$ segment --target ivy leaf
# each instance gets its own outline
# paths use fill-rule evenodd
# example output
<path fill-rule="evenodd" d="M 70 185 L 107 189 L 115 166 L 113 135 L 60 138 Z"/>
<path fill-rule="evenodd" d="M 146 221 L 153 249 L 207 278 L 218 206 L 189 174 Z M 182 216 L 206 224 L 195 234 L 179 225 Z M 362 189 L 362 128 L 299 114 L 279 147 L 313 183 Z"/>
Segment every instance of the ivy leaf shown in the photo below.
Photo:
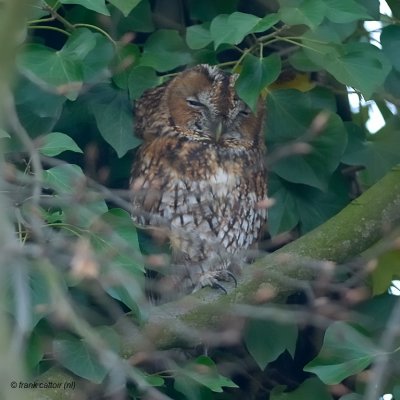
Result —
<path fill-rule="evenodd" d="M 101 85 L 96 88 L 91 104 L 91 108 L 96 120 L 97 126 L 102 136 L 115 150 L 120 158 L 125 155 L 127 151 L 138 146 L 141 142 L 133 134 L 133 122 L 131 104 L 127 92 L 111 88 L 109 85 Z"/>
<path fill-rule="evenodd" d="M 282 145 L 292 141 L 298 141 L 303 137 L 312 147 L 312 151 L 305 155 L 295 155 L 279 160 L 272 166 L 272 170 L 281 177 L 290 182 L 309 185 L 322 190 L 326 190 L 329 178 L 339 164 L 347 144 L 347 137 L 344 133 L 344 128 L 341 119 L 335 114 L 325 111 L 326 119 L 325 125 L 316 137 L 307 139 L 309 130 L 315 120 L 322 110 L 314 109 L 307 105 L 311 97 L 296 90 L 288 89 L 271 91 L 267 97 L 267 107 L 269 114 L 266 131 L 271 133 L 267 138 L 270 146 L 270 152 Z"/>
<path fill-rule="evenodd" d="M 111 4 L 118 8 L 123 14 L 126 18 L 130 13 L 141 1 L 142 0 L 140 0 L 108 0 Z"/>
<path fill-rule="evenodd" d="M 193 25 L 187 28 L 186 33 L 186 41 L 189 47 L 190 48 L 195 50 L 204 48 L 205 47 L 212 42 L 212 38 L 209 29 L 209 23 L 205 23 L 198 25 Z"/>
<path fill-rule="evenodd" d="M 369 366 L 378 352 L 374 345 L 369 338 L 361 334 L 359 331 L 349 324 L 344 322 L 335 322 L 330 325 L 326 331 L 323 344 L 320 352 L 317 357 L 305 366 L 304 371 L 310 372 L 315 374 L 326 384 L 332 385 L 337 384 L 346 378 L 362 371 Z"/>
<path fill-rule="evenodd" d="M 280 15 L 276 13 L 272 13 L 267 15 L 258 22 L 255 26 L 249 33 L 256 33 L 263 32 L 269 29 L 280 21 Z"/>
<path fill-rule="evenodd" d="M 248 34 L 257 26 L 261 19 L 253 15 L 239 12 L 235 12 L 229 15 L 225 14 L 216 16 L 212 21 L 210 27 L 210 31 L 214 44 L 215 50 L 220 45 L 224 43 L 231 44 L 239 44 L 244 38 Z"/>
<path fill-rule="evenodd" d="M 143 54 L 139 65 L 152 67 L 159 72 L 165 72 L 173 69 L 179 66 L 188 64 L 192 61 L 192 57 L 190 51 L 177 31 L 164 29 L 160 29 L 151 35 L 147 40 L 144 46 Z"/>
<path fill-rule="evenodd" d="M 128 79 L 128 86 L 130 97 L 133 100 L 138 99 L 143 93 L 146 90 L 161 84 L 161 79 L 156 73 L 154 69 L 149 67 L 138 66 L 132 69 L 129 74 Z"/>
<path fill-rule="evenodd" d="M 63 133 L 57 132 L 53 132 L 39 139 L 41 144 L 38 150 L 39 150 L 41 154 L 51 157 L 56 156 L 65 151 L 71 151 L 79 153 L 83 152 L 71 137 Z"/>
<path fill-rule="evenodd" d="M 59 1 L 63 4 L 75 4 L 80 5 L 90 10 L 109 16 L 110 14 L 106 6 L 105 1 L 106 0 L 61 0 Z"/>
<path fill-rule="evenodd" d="M 109 371 L 99 362 L 98 358 L 91 347 L 83 340 L 72 337 L 62 339 L 57 339 L 53 341 L 53 347 L 54 355 L 61 365 L 80 377 L 87 379 L 98 384 L 102 382 Z"/>
<path fill-rule="evenodd" d="M 77 191 L 78 191 L 85 187 L 86 178 L 79 166 L 72 164 L 63 164 L 44 171 L 43 176 L 43 183 L 44 187 L 52 189 L 56 192 L 56 195 L 77 195 Z M 77 201 L 72 205 L 67 205 L 63 207 L 63 209 L 66 215 L 66 219 L 80 227 L 88 227 L 97 216 L 105 213 L 108 209 L 108 208 L 104 200 L 92 199 L 90 191 L 86 189 L 85 194 L 86 196 L 81 203 Z"/>
<path fill-rule="evenodd" d="M 297 226 L 302 234 L 306 233 L 321 224 L 340 211 L 350 200 L 348 195 L 349 189 L 346 181 L 341 174 L 335 173 L 326 184 L 328 188 L 325 192 L 309 186 L 290 183 L 283 179 L 277 177 L 275 174 L 271 173 L 269 179 L 269 188 L 270 196 L 275 199 L 275 204 L 269 211 L 269 231 L 272 236 L 292 229 Z"/>
<path fill-rule="evenodd" d="M 398 71 L 400 71 L 400 55 L 398 51 L 400 44 L 400 27 L 396 25 L 389 25 L 382 30 L 381 36 L 380 41 L 381 39 L 382 49 L 383 51 L 390 61 L 393 67 Z"/>
<path fill-rule="evenodd" d="M 223 387 L 228 387 L 237 388 L 238 386 L 230 379 L 219 374 L 215 364 L 208 356 L 200 356 L 193 362 L 189 364 L 184 368 L 180 369 L 175 379 L 174 389 L 186 395 L 192 392 L 193 388 L 188 383 L 188 378 L 193 382 L 206 387 L 214 392 L 221 393 L 223 392 Z"/>
<path fill-rule="evenodd" d="M 385 293 L 391 285 L 393 280 L 400 278 L 400 250 L 394 249 L 395 250 L 388 251 L 383 254 L 379 256 L 377 265 L 373 271 L 371 276 L 373 293 L 374 296 Z"/>
<path fill-rule="evenodd" d="M 244 339 L 249 352 L 262 370 L 271 362 L 275 360 L 287 349 L 293 357 L 295 351 L 298 332 L 296 325 L 283 324 L 270 320 L 250 320 L 246 328 Z"/>
<path fill-rule="evenodd" d="M 256 57 L 250 54 L 249 54 L 243 59 L 242 69 L 239 77 L 236 82 L 236 87 L 238 94 L 250 107 L 254 111 L 255 111 L 261 92 L 268 85 L 275 81 L 279 75 L 281 70 L 281 60 L 278 54 L 273 54 L 267 57 L 263 58 Z"/>
<path fill-rule="evenodd" d="M 85 182 L 85 177 L 80 167 L 76 165 L 72 164 L 64 164 L 59 166 L 53 167 L 43 172 L 43 183 L 45 187 L 50 188 L 54 190 L 60 194 L 73 194 L 76 188 L 81 186 L 82 182 Z"/>
<path fill-rule="evenodd" d="M 274 387 L 272 391 L 270 396 L 270 400 L 332 400 L 332 397 L 329 392 L 328 388 L 317 378 L 313 377 L 308 379 L 301 383 L 295 390 L 288 392 L 284 392 L 282 386 L 278 386 Z"/>
<path fill-rule="evenodd" d="M 39 81 L 55 87 L 58 93 L 63 94 L 71 100 L 75 100 L 84 80 L 85 74 L 85 58 L 96 46 L 96 35 L 87 29 L 77 29 L 69 38 L 61 50 L 58 51 L 39 44 L 30 44 L 25 47 L 24 51 L 18 58 L 18 65 L 22 73 L 29 79 L 33 81 Z"/>
<path fill-rule="evenodd" d="M 371 16 L 367 12 L 365 8 L 354 0 L 320 0 L 325 6 L 325 16 L 333 22 L 340 23 L 345 23 L 357 20 L 366 19 L 371 19 Z"/>
<path fill-rule="evenodd" d="M 279 15 L 283 22 L 289 25 L 298 25 L 303 24 L 308 26 L 312 29 L 314 29 L 321 24 L 325 16 L 325 8 L 323 3 L 319 0 L 305 0 L 301 2 L 299 1 L 294 3 L 290 3 L 289 2 L 290 6 L 284 6 L 288 1 L 282 1 L 280 2 L 282 6 L 279 11 Z"/>

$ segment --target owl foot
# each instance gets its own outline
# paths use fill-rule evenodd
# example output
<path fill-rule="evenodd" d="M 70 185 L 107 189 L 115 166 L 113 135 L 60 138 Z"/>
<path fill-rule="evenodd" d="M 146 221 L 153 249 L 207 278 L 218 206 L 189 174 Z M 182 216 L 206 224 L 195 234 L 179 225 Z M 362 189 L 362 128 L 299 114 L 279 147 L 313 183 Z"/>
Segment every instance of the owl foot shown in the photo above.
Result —
<path fill-rule="evenodd" d="M 235 288 L 237 287 L 237 280 L 232 272 L 225 270 L 220 271 L 209 271 L 202 274 L 199 278 L 198 282 L 194 288 L 193 293 L 204 287 L 208 286 L 215 289 L 220 289 L 227 295 L 227 291 L 220 281 L 229 281 L 230 279 L 234 280 Z"/>

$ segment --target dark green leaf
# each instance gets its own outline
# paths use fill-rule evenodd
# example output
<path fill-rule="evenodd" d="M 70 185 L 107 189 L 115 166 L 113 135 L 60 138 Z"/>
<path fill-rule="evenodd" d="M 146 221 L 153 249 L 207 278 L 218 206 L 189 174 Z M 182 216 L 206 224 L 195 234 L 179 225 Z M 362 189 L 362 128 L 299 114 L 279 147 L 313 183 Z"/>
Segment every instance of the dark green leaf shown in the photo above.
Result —
<path fill-rule="evenodd" d="M 398 150 L 400 147 L 400 121 L 398 117 L 393 117 L 386 121 L 386 126 L 376 133 L 366 138 L 363 132 L 358 128 L 353 125 L 346 125 L 349 129 L 349 144 L 342 159 L 346 163 L 352 165 L 362 165 L 367 168 L 361 172 L 360 176 L 366 185 L 370 186 L 378 180 L 392 167 L 400 162 L 400 155 Z"/>
<path fill-rule="evenodd" d="M 71 151 L 75 152 L 82 153 L 82 151 L 72 138 L 67 135 L 63 133 L 57 132 L 52 132 L 45 136 L 40 139 L 40 145 L 39 150 L 41 154 L 51 157 L 56 156 L 65 151 Z"/>
<path fill-rule="evenodd" d="M 327 220 L 341 210 L 350 200 L 348 195 L 349 189 L 347 182 L 338 172 L 327 182 L 328 188 L 326 192 L 304 185 L 292 184 L 284 180 L 277 178 L 275 174 L 270 174 L 269 182 L 270 184 L 269 195 L 276 201 L 273 207 L 269 210 L 269 218 L 268 225 L 270 234 L 274 236 L 279 233 L 287 231 L 292 229 L 298 225 L 302 234 L 306 233 Z"/>
<path fill-rule="evenodd" d="M 270 320 L 250 320 L 246 328 L 245 335 L 245 340 L 246 346 L 254 359 L 262 371 L 271 362 L 275 360 L 287 349 L 293 357 L 295 351 L 298 332 L 296 325 L 283 324 Z"/>
<path fill-rule="evenodd" d="M 301 383 L 301 385 L 294 390 L 290 392 L 283 392 L 282 387 L 276 386 L 272 391 L 270 396 L 270 400 L 332 400 L 332 398 L 327 387 L 317 378 L 310 378 Z"/>
<path fill-rule="evenodd" d="M 383 51 L 390 61 L 393 67 L 398 71 L 400 71 L 400 56 L 399 52 L 400 44 L 400 26 L 393 25 L 389 25 L 382 30 L 381 37 L 381 42 Z"/>
<path fill-rule="evenodd" d="M 113 76 L 113 81 L 119 88 L 124 90 L 128 89 L 129 80 L 129 76 L 133 68 L 138 68 L 133 65 L 137 65 L 141 56 L 139 47 L 133 44 L 129 43 L 130 44 L 124 44 L 123 47 L 118 48 L 116 59 L 114 62 L 114 68 L 116 72 Z"/>
<path fill-rule="evenodd" d="M 105 377 L 108 371 L 108 369 L 99 362 L 98 358 L 88 344 L 83 340 L 71 337 L 72 338 L 58 339 L 54 340 L 53 347 L 54 355 L 61 365 L 80 377 L 84 378 L 96 383 L 101 383 Z"/>
<path fill-rule="evenodd" d="M 191 18 L 195 20 L 206 21 L 210 21 L 216 16 L 220 14 L 228 14 L 232 13 L 236 10 L 237 6 L 238 0 L 201 0 L 203 1 L 195 0 L 189 0 L 189 6 Z"/>
<path fill-rule="evenodd" d="M 209 29 L 209 23 L 198 25 L 193 25 L 187 28 L 186 33 L 186 41 L 190 49 L 201 49 L 205 47 L 212 42 L 212 38 Z"/>
<path fill-rule="evenodd" d="M 25 76 L 34 81 L 38 81 L 56 87 L 57 92 L 65 95 L 72 100 L 76 99 L 79 91 L 82 85 L 83 77 L 82 64 L 61 51 L 57 52 L 45 46 L 36 44 L 28 44 L 25 48 L 23 53 L 18 59 L 18 65 L 20 70 Z"/>
<path fill-rule="evenodd" d="M 126 18 L 132 10 L 139 4 L 141 0 L 108 0 L 111 4 L 118 8 L 123 14 Z"/>
<path fill-rule="evenodd" d="M 223 387 L 231 387 L 235 388 L 238 387 L 232 380 L 223 376 L 219 374 L 215 364 L 209 357 L 204 356 L 200 356 L 193 362 L 187 365 L 186 367 L 179 370 L 179 374 L 196 382 L 210 389 L 211 391 L 221 393 L 223 392 Z"/>
<path fill-rule="evenodd" d="M 369 338 L 363 335 L 352 326 L 344 322 L 334 322 L 326 331 L 323 345 L 320 352 L 317 357 L 305 366 L 304 370 L 316 374 L 325 384 L 338 384 L 344 379 L 360 372 L 367 368 L 371 363 L 378 352 L 374 345 Z"/>
<path fill-rule="evenodd" d="M 105 0 L 61 0 L 59 1 L 63 4 L 77 4 L 82 6 L 88 9 L 108 16 L 110 15 L 105 3 Z"/>
<path fill-rule="evenodd" d="M 236 82 L 236 87 L 238 94 L 250 107 L 254 111 L 255 111 L 261 92 L 268 85 L 275 81 L 279 75 L 281 70 L 281 60 L 278 54 L 274 54 L 264 58 L 260 58 L 249 54 L 243 59 L 243 66 L 239 77 Z"/>
<path fill-rule="evenodd" d="M 294 155 L 288 158 L 284 158 L 273 164 L 272 170 L 284 179 L 294 183 L 301 183 L 325 190 L 329 178 L 338 165 L 346 147 L 347 139 L 342 122 L 338 116 L 327 112 L 322 113 L 307 107 L 308 96 L 294 90 L 274 90 L 267 96 L 267 108 L 270 114 L 267 120 L 267 139 L 270 143 L 270 152 L 283 144 L 287 145 L 290 141 L 307 141 L 312 147 L 310 154 L 302 155 Z M 316 117 L 322 120 L 318 135 L 312 134 L 312 125 L 316 123 Z M 280 121 L 286 121 L 283 125 Z"/>
<path fill-rule="evenodd" d="M 229 15 L 223 14 L 214 18 L 210 26 L 210 31 L 214 44 L 215 50 L 220 45 L 224 43 L 231 44 L 239 44 L 244 38 L 248 34 L 257 26 L 261 19 L 253 15 L 239 12 L 235 12 Z"/>
<path fill-rule="evenodd" d="M 132 107 L 127 93 L 120 90 L 114 90 L 108 86 L 104 85 L 97 88 L 92 99 L 92 111 L 95 117 L 99 131 L 103 137 L 116 151 L 120 158 L 129 150 L 138 146 L 140 142 L 133 134 L 133 128 Z"/>
<path fill-rule="evenodd" d="M 142 58 L 140 64 L 143 66 L 147 66 L 152 67 L 158 71 L 163 72 L 171 70 L 179 66 L 187 64 L 191 62 L 192 58 L 191 54 L 185 43 L 177 31 L 164 29 L 160 29 L 150 36 L 145 44 Z"/>
<path fill-rule="evenodd" d="M 121 36 L 125 33 L 130 32 L 150 32 L 154 31 L 154 24 L 152 18 L 152 12 L 150 6 L 149 0 L 141 0 L 140 2 L 126 18 L 120 18 L 120 21 L 118 25 L 118 31 Z"/>
<path fill-rule="evenodd" d="M 130 97 L 133 100 L 138 99 L 143 93 L 146 90 L 161 84 L 161 79 L 156 73 L 154 69 L 147 67 L 138 66 L 131 70 L 128 79 L 128 85 Z"/>

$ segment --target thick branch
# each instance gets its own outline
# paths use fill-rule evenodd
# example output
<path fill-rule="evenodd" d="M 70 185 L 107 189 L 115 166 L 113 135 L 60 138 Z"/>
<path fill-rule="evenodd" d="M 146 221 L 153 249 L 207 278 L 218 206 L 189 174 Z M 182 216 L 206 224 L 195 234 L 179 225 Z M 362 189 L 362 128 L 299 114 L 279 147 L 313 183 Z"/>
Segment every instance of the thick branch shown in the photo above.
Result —
<path fill-rule="evenodd" d="M 301 287 L 302 283 L 312 280 L 319 274 L 317 265 L 322 266 L 319 261 L 323 260 L 340 263 L 350 259 L 360 254 L 381 238 L 393 227 L 400 224 L 400 166 L 390 172 L 379 182 L 331 219 L 311 232 L 274 253 L 266 256 L 245 270 L 237 288 L 230 290 L 228 295 L 221 294 L 218 290 L 206 289 L 175 302 L 151 308 L 147 322 L 139 329 L 135 328 L 129 315 L 118 323 L 117 327 L 125 341 L 122 351 L 122 357 L 127 358 L 137 353 L 155 349 L 165 349 L 176 347 L 193 346 L 207 341 L 207 333 L 225 322 L 230 310 L 234 312 L 233 305 L 239 303 L 249 304 L 256 302 L 256 294 L 265 287 L 272 287 L 278 294 L 274 301 L 283 301 L 287 295 Z M 70 392 L 55 392 L 48 390 L 42 393 L 38 390 L 31 394 L 33 399 L 39 399 L 43 393 L 50 399 L 69 400 Z M 73 380 L 66 375 L 61 379 L 61 372 L 54 368 L 40 378 L 47 381 Z"/>
<path fill-rule="evenodd" d="M 239 303 L 254 303 L 256 294 L 266 286 L 274 289 L 279 294 L 275 301 L 280 301 L 293 291 L 298 290 L 302 282 L 314 279 L 318 273 L 315 260 L 325 260 L 340 263 L 359 255 L 387 233 L 394 226 L 400 224 L 400 166 L 398 166 L 362 195 L 331 219 L 316 229 L 272 254 L 266 256 L 245 270 L 237 288 L 225 295 L 216 290 L 206 289 L 194 295 L 188 296 L 178 301 L 169 303 L 150 310 L 147 322 L 140 332 L 134 332 L 126 320 L 120 322 L 118 326 L 125 337 L 130 338 L 126 341 L 123 353 L 125 357 L 147 348 L 168 348 L 200 344 L 204 339 L 201 333 L 222 324 L 231 305 Z"/>

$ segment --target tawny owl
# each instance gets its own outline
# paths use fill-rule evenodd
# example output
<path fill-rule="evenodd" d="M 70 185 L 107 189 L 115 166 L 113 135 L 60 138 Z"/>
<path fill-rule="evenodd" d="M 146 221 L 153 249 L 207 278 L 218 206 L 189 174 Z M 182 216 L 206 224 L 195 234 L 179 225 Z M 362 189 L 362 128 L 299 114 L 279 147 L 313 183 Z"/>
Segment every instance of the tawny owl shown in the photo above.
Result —
<path fill-rule="evenodd" d="M 266 209 L 259 204 L 266 196 L 266 181 L 264 165 L 265 150 L 263 136 L 264 105 L 261 99 L 254 114 L 238 96 L 234 87 L 236 77 L 210 65 L 200 65 L 180 73 L 163 85 L 145 92 L 136 105 L 136 134 L 145 141 L 138 153 L 132 169 L 131 189 L 134 209 L 134 220 L 142 226 L 161 227 L 166 230 L 171 245 L 177 280 L 195 289 L 205 286 L 220 287 L 219 281 L 228 279 L 232 268 L 237 267 L 244 258 L 243 253 L 258 240 L 266 220 Z"/>

